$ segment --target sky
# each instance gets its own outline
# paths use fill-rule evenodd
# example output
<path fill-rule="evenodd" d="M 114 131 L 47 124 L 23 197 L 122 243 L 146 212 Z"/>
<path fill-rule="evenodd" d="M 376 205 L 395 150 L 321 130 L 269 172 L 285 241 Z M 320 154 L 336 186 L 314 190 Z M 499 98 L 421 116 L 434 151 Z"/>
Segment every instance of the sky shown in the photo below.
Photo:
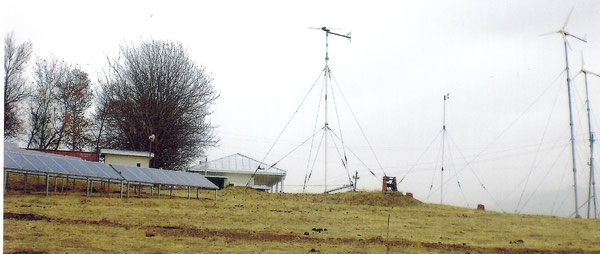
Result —
<path fill-rule="evenodd" d="M 213 107 L 211 120 L 220 143 L 206 152 L 209 160 L 240 153 L 287 170 L 284 191 L 300 192 L 308 171 L 312 170 L 308 192 L 323 191 L 325 160 L 322 147 L 316 154 L 321 136 L 310 139 L 315 129 L 324 126 L 322 91 L 323 81 L 318 79 L 325 65 L 325 32 L 308 27 L 329 27 L 342 34 L 352 33 L 352 40 L 329 36 L 329 64 L 334 80 L 329 92 L 329 125 L 334 132 L 343 134 L 348 160 L 348 173 L 341 165 L 333 137 L 329 137 L 327 182 L 330 188 L 348 184 L 348 174 L 359 173 L 358 188 L 362 190 L 380 190 L 382 174 L 398 177 L 400 191 L 413 193 L 418 200 L 440 203 L 443 95 L 449 93 L 451 98 L 446 101 L 446 120 L 443 203 L 467 207 L 485 204 L 489 209 L 508 212 L 540 213 L 567 216 L 574 211 L 573 178 L 569 140 L 569 118 L 563 41 L 559 34 L 539 36 L 560 29 L 572 8 L 573 12 L 566 30 L 588 40 L 586 44 L 570 37 L 569 64 L 572 78 L 580 69 L 583 54 L 587 70 L 600 72 L 600 3 L 592 0 L 510 1 L 461 0 L 457 1 L 315 1 L 284 2 L 279 1 L 3 1 L 5 32 L 14 31 L 17 41 L 31 40 L 36 58 L 55 57 L 80 67 L 96 81 L 107 66 L 107 59 L 117 58 L 120 45 L 133 45 L 154 39 L 181 42 L 195 62 L 205 68 L 221 96 Z M 583 76 L 577 76 L 572 85 L 577 174 L 580 204 L 587 199 L 589 149 Z M 600 133 L 600 77 L 588 77 L 593 132 Z M 306 94 L 306 99 L 283 132 L 284 127 Z"/>

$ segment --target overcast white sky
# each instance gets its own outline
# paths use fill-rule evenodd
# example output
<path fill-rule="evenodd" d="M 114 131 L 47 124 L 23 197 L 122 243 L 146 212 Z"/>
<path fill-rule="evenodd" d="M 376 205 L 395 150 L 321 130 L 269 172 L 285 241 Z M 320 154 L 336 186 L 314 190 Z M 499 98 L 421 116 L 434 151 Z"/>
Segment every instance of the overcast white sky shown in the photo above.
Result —
<path fill-rule="evenodd" d="M 183 43 L 195 61 L 206 68 L 221 96 L 214 108 L 213 123 L 218 125 L 219 146 L 208 151 L 209 160 L 238 153 L 262 160 L 281 130 L 324 67 L 324 33 L 307 27 L 335 27 L 342 33 L 352 32 L 352 41 L 330 37 L 330 68 L 387 174 L 403 179 L 400 190 L 413 192 L 418 199 L 439 203 L 442 102 L 443 94 L 450 93 L 447 109 L 447 130 L 445 203 L 472 207 L 478 203 L 513 212 L 524 189 L 524 201 L 536 190 L 533 200 L 550 200 L 541 204 L 527 204 L 525 212 L 573 211 L 566 84 L 564 51 L 559 34 L 542 37 L 538 35 L 561 28 L 570 8 L 575 7 L 567 31 L 582 36 L 587 34 L 588 44 L 571 39 L 570 66 L 574 75 L 581 65 L 581 51 L 585 56 L 586 68 L 600 73 L 600 1 L 480 1 L 317 1 L 300 1 L 293 3 L 278 1 L 44 1 L 11 1 L 3 3 L 5 31 L 14 31 L 18 41 L 31 40 L 35 55 L 42 58 L 53 56 L 79 66 L 95 79 L 106 65 L 106 57 L 117 57 L 119 45 L 153 39 L 164 39 Z M 380 189 L 382 173 L 344 102 L 338 95 L 337 102 L 345 142 L 378 176 L 374 178 L 355 157 L 349 156 L 351 173 L 358 169 L 360 189 Z M 320 88 L 316 88 L 267 158 L 266 163 L 274 163 L 311 135 L 314 127 Z M 587 197 L 588 149 L 583 80 L 579 76 L 573 85 L 579 184 Z M 285 191 L 300 191 L 307 168 L 308 146 L 304 146 L 277 165 L 288 172 Z M 347 177 L 330 140 L 329 185 L 347 184 Z M 593 127 L 598 134 L 600 105 L 600 78 L 589 76 Z M 319 156 L 310 185 L 323 185 L 323 158 Z M 330 103 L 330 126 L 338 132 L 334 109 Z M 320 191 L 323 187 L 315 186 L 310 191 Z"/>

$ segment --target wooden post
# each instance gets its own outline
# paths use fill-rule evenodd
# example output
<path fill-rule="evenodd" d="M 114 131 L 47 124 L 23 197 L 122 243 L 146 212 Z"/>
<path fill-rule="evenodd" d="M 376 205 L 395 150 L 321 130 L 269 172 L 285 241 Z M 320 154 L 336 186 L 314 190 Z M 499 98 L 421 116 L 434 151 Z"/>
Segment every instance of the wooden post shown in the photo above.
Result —
<path fill-rule="evenodd" d="M 160 199 L 161 183 L 160 185 L 159 183 L 158 188 L 158 199 Z"/>
<path fill-rule="evenodd" d="M 127 186 L 127 198 L 131 197 L 130 196 L 130 184 L 128 181 Z"/>
<path fill-rule="evenodd" d="M 47 197 L 48 196 L 49 184 L 49 176 L 50 175 L 46 174 L 45 181 L 46 187 L 46 189 L 45 193 Z M 39 180 L 39 175 L 38 178 Z"/>
<path fill-rule="evenodd" d="M 120 198 L 123 198 L 123 181 L 120 181 Z"/>
<path fill-rule="evenodd" d="M 187 191 L 188 197 L 186 198 L 190 199 L 190 188 L 191 187 L 187 186 Z"/>

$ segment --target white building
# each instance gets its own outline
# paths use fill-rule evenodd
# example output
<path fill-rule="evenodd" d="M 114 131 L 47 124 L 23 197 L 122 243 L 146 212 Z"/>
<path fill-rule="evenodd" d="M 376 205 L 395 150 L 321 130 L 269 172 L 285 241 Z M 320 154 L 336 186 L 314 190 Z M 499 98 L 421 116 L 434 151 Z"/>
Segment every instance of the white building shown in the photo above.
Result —
<path fill-rule="evenodd" d="M 114 149 L 100 149 L 100 160 L 107 164 L 125 165 L 149 168 L 150 160 L 154 157 L 154 153 L 139 151 L 116 150 Z"/>
<path fill-rule="evenodd" d="M 281 192 L 283 189 L 283 182 L 285 178 L 286 171 L 260 162 L 244 155 L 238 153 L 215 160 L 204 162 L 198 165 L 191 167 L 189 171 L 202 174 L 220 188 L 223 188 L 231 185 L 236 186 L 248 186 L 255 189 L 266 190 L 273 192 Z"/>

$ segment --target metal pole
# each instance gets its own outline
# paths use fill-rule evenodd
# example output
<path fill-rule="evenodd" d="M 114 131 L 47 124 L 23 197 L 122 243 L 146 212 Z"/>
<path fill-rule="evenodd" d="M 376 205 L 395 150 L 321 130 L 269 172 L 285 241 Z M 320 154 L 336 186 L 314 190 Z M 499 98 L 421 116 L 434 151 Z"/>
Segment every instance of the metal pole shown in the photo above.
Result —
<path fill-rule="evenodd" d="M 197 199 L 199 199 L 199 188 L 197 188 Z"/>
<path fill-rule="evenodd" d="M 130 196 L 130 184 L 131 183 L 127 182 L 127 192 L 126 190 L 127 198 L 131 197 Z"/>
<path fill-rule="evenodd" d="M 8 172 L 5 168 L 4 171 L 4 191 L 6 194 L 6 190 L 8 179 Z"/>
<path fill-rule="evenodd" d="M 111 180 L 108 180 L 107 187 L 107 197 L 110 197 L 110 186 Z"/>
<path fill-rule="evenodd" d="M 594 163 L 593 165 L 594 159 L 593 155 L 594 153 L 594 136 L 592 131 L 591 122 L 590 112 L 589 95 L 587 75 L 587 71 L 583 71 L 584 75 L 585 83 L 586 99 L 587 115 L 588 123 L 589 143 L 590 147 L 589 174 L 588 194 L 587 211 L 587 218 L 590 218 L 591 207 L 592 197 L 592 192 L 593 190 L 594 215 L 596 215 L 596 198 L 595 194 Z"/>
<path fill-rule="evenodd" d="M 440 200 L 440 204 L 444 203 L 443 202 L 443 183 L 444 183 L 443 179 L 444 173 L 445 145 L 446 123 L 445 125 L 446 113 L 446 100 L 449 99 L 449 94 L 445 94 L 443 98 L 444 98 L 443 107 L 443 120 L 442 139 L 442 143 L 441 164 L 441 177 Z"/>
<path fill-rule="evenodd" d="M 57 187 L 58 181 L 56 180 L 58 180 L 57 176 L 54 176 L 55 181 L 54 182 L 54 190 L 55 194 L 57 191 Z"/>
<path fill-rule="evenodd" d="M 65 180 L 65 178 L 61 178 L 61 193 L 64 192 Z"/>
<path fill-rule="evenodd" d="M 86 178 L 86 197 L 89 197 L 90 190 L 89 186 L 90 180 L 89 182 L 89 178 Z"/>
<path fill-rule="evenodd" d="M 154 197 L 153 196 L 154 185 L 152 185 L 151 188 L 151 193 L 150 198 Z"/>
<path fill-rule="evenodd" d="M 169 198 L 171 199 L 172 198 L 173 186 L 174 185 L 170 185 L 170 191 Z"/>
<path fill-rule="evenodd" d="M 324 134 L 325 141 L 324 144 L 324 193 L 327 193 L 327 175 L 328 143 L 328 134 L 327 136 L 328 128 L 328 78 L 330 77 L 328 63 L 329 58 L 328 55 L 328 39 L 329 31 L 326 31 L 326 46 L 325 69 L 324 79 L 325 91 L 325 95 L 324 100 L 325 104 L 324 111 L 325 109 L 324 116 L 325 121 Z"/>
<path fill-rule="evenodd" d="M 570 81 L 571 83 L 568 61 L 568 56 L 566 36 L 563 36 L 564 41 L 565 57 L 566 64 L 567 84 L 569 104 L 569 113 L 570 125 L 571 149 L 572 155 L 573 177 L 574 186 L 575 206 L 575 217 L 580 218 L 578 203 L 577 183 L 576 172 L 575 143 L 573 125 L 572 100 L 571 102 L 571 86 Z"/>
<path fill-rule="evenodd" d="M 159 184 L 158 187 L 158 192 L 157 190 L 158 194 L 158 199 L 160 199 L 161 184 Z"/>
<path fill-rule="evenodd" d="M 48 191 L 49 193 L 49 176 L 50 175 L 46 174 L 45 179 L 46 188 L 45 193 L 47 197 L 49 195 Z M 38 178 L 39 180 L 39 175 Z"/>
<path fill-rule="evenodd" d="M 27 191 L 27 175 L 25 172 L 24 177 L 24 192 L 26 195 Z"/>
<path fill-rule="evenodd" d="M 120 181 L 120 198 L 123 198 L 123 181 Z"/>
<path fill-rule="evenodd" d="M 191 187 L 187 186 L 187 194 L 188 194 L 187 198 L 190 199 L 190 188 Z"/>
<path fill-rule="evenodd" d="M 214 199 L 216 202 L 217 198 L 217 191 L 219 190 L 215 189 Z"/>

